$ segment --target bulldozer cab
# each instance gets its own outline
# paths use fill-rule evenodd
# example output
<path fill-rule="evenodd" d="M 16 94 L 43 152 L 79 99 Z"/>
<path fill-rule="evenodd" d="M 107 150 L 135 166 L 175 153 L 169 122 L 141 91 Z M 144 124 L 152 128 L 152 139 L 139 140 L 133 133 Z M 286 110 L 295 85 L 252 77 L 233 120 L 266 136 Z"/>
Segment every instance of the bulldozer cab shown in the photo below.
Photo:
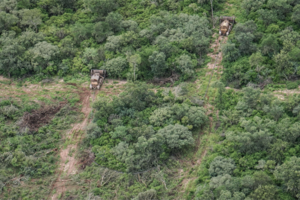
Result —
<path fill-rule="evenodd" d="M 100 70 L 92 69 L 91 72 L 91 76 L 95 75 L 100 76 L 104 76 L 105 78 L 106 74 L 106 70 Z"/>
<path fill-rule="evenodd" d="M 220 25 L 219 35 L 224 35 L 228 36 L 230 32 L 232 29 L 233 25 L 235 22 L 235 17 L 221 16 L 219 20 L 220 24 Z"/>
<path fill-rule="evenodd" d="M 96 80 L 94 81 L 98 81 L 100 77 L 99 75 L 94 75 L 91 77 L 91 81 Z"/>
<path fill-rule="evenodd" d="M 100 88 L 103 83 L 106 76 L 106 70 L 100 70 L 92 69 L 91 72 L 91 76 L 90 89 L 100 89 Z"/>
<path fill-rule="evenodd" d="M 227 28 L 229 25 L 229 21 L 228 20 L 224 20 L 221 24 L 220 27 L 221 25 L 221 29 L 227 29 Z"/>

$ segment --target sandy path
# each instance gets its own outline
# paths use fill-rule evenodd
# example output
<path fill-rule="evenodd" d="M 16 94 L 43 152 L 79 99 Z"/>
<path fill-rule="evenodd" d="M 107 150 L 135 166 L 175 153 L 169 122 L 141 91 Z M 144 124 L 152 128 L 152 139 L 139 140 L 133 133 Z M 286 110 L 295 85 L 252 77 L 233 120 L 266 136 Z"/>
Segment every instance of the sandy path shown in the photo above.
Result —
<path fill-rule="evenodd" d="M 52 185 L 49 199 L 53 200 L 57 200 L 61 196 L 62 196 L 67 189 L 65 184 L 68 182 L 69 176 L 77 173 L 77 166 L 78 160 L 76 160 L 75 156 L 78 144 L 81 139 L 82 134 L 84 134 L 85 127 L 87 126 L 88 122 L 89 113 L 91 112 L 90 101 L 91 96 L 92 96 L 90 91 L 87 90 L 81 94 L 82 98 L 82 107 L 81 111 L 84 115 L 84 120 L 80 123 L 75 124 L 71 130 L 67 133 L 65 137 L 66 141 L 69 141 L 67 147 L 61 149 L 60 154 L 60 162 L 59 167 L 57 173 L 58 177 Z M 55 194 L 51 194 L 53 190 L 57 190 Z"/>

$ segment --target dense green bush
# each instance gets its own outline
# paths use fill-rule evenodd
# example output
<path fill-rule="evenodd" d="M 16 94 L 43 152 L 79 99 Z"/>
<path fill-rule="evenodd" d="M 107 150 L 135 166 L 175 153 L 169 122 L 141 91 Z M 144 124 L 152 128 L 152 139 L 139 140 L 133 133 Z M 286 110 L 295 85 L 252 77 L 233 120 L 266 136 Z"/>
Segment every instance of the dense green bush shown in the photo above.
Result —
<path fill-rule="evenodd" d="M 287 82 L 286 87 L 287 85 L 287 89 L 297 89 L 298 87 L 298 83 L 296 82 Z"/>
<path fill-rule="evenodd" d="M 190 105 L 183 103 L 174 103 L 176 97 L 171 93 L 164 97 L 160 92 L 155 93 L 145 84 L 132 84 L 121 94 L 110 101 L 103 99 L 94 103 L 95 113 L 94 121 L 97 122 L 98 128 L 94 125 L 88 128 L 87 134 L 96 156 L 96 160 L 98 164 L 111 168 L 120 170 L 135 171 L 144 170 L 156 166 L 160 163 L 165 161 L 171 153 L 179 152 L 193 145 L 194 141 L 191 130 L 202 127 L 206 124 L 207 119 L 204 108 L 194 105 Z M 97 133 L 104 132 L 101 134 L 95 134 L 95 129 Z M 169 102 L 165 102 L 166 98 Z"/>

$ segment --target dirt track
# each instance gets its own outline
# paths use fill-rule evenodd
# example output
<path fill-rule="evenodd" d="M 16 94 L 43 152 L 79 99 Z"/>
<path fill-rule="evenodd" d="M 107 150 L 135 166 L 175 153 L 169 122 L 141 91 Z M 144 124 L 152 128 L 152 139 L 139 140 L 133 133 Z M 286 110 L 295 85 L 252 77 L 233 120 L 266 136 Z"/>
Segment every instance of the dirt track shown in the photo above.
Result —
<path fill-rule="evenodd" d="M 220 36 L 219 35 L 211 46 L 214 50 L 214 53 L 208 54 L 209 57 L 211 57 L 211 62 L 207 64 L 208 68 L 210 71 L 210 79 L 214 76 L 219 80 L 223 71 L 223 66 L 221 66 L 222 58 L 223 58 L 222 53 L 223 52 L 219 51 L 221 47 L 221 42 L 222 44 L 226 43 L 228 38 L 226 37 Z M 207 113 L 206 114 L 208 115 L 215 112 L 217 113 L 220 111 L 215 111 L 214 107 L 209 104 L 208 103 L 210 96 L 209 98 L 208 92 L 206 92 L 206 96 L 205 97 L 207 100 L 207 102 L 204 107 L 207 109 Z M 201 156 L 196 162 L 197 165 L 200 165 L 202 160 L 205 156 L 207 152 L 207 149 L 205 149 Z M 211 117 L 209 117 L 210 125 L 209 130 L 209 134 L 211 134 L 211 130 L 213 125 L 213 118 Z M 207 91 L 211 88 L 211 82 L 208 86 Z M 219 68 L 221 71 L 221 73 L 216 73 Z M 215 99 L 215 96 L 212 97 Z M 199 144 L 200 146 L 200 141 Z"/>
<path fill-rule="evenodd" d="M 80 142 L 82 134 L 84 134 L 85 127 L 87 127 L 89 114 L 91 111 L 90 102 L 90 98 L 93 96 L 89 90 L 84 90 L 81 94 L 81 99 L 82 107 L 81 111 L 84 115 L 84 120 L 80 123 L 74 124 L 72 129 L 66 134 L 65 138 L 68 142 L 66 148 L 62 148 L 60 152 L 60 162 L 59 167 L 57 171 L 58 177 L 52 185 L 49 198 L 47 199 L 56 200 L 64 194 L 67 190 L 67 183 L 70 175 L 76 174 L 77 170 L 77 164 L 78 162 L 75 156 L 78 144 Z M 52 195 L 52 190 L 56 190 L 56 193 Z"/>
<path fill-rule="evenodd" d="M 209 98 L 211 98 L 215 99 L 215 96 L 209 96 L 209 90 L 216 90 L 216 88 L 212 88 L 210 82 L 213 77 L 219 80 L 223 71 L 223 66 L 221 65 L 222 59 L 222 53 L 220 50 L 221 44 L 222 44 L 226 43 L 228 38 L 222 36 L 218 36 L 215 40 L 210 47 L 215 50 L 214 51 L 214 52 L 207 55 L 211 58 L 211 62 L 207 64 L 207 69 L 206 76 L 210 76 L 209 85 L 208 83 L 207 90 L 205 96 L 205 100 L 206 102 L 204 107 L 207 109 L 206 114 L 208 115 L 212 113 L 216 113 L 218 116 L 218 110 L 215 110 L 214 106 L 210 105 L 209 102 Z M 194 168 L 200 166 L 203 159 L 206 156 L 207 152 L 207 145 L 203 150 L 201 156 L 197 158 L 193 158 L 196 160 L 191 162 L 191 166 L 188 168 Z M 186 176 L 182 181 L 181 187 L 181 191 L 185 192 L 185 191 L 189 184 L 190 184 L 198 178 L 196 177 L 189 177 L 188 179 L 188 175 L 184 175 Z M 197 140 L 196 141 L 196 145 L 195 149 L 194 156 L 195 157 L 198 150 L 199 146 L 201 146 L 203 142 L 200 136 L 199 136 Z M 213 126 L 213 118 L 209 116 L 209 135 L 211 134 Z M 203 131 L 199 134 L 203 136 Z M 182 196 L 180 195 L 181 196 L 177 199 L 180 200 Z"/>

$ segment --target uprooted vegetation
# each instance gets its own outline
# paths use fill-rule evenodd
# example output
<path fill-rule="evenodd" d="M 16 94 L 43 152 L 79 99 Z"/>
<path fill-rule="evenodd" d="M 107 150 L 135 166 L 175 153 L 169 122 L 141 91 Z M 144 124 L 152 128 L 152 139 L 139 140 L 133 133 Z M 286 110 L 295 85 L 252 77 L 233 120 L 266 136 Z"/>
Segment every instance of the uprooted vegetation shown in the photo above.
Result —
<path fill-rule="evenodd" d="M 55 106 L 43 106 L 40 108 L 30 113 L 28 112 L 25 113 L 22 118 L 20 123 L 17 125 L 21 126 L 19 127 L 24 129 L 28 128 L 30 132 L 31 131 L 34 132 L 38 131 L 39 128 L 49 123 L 55 115 L 56 113 L 60 111 L 60 109 L 66 104 L 64 103 L 60 103 L 59 105 Z"/>

